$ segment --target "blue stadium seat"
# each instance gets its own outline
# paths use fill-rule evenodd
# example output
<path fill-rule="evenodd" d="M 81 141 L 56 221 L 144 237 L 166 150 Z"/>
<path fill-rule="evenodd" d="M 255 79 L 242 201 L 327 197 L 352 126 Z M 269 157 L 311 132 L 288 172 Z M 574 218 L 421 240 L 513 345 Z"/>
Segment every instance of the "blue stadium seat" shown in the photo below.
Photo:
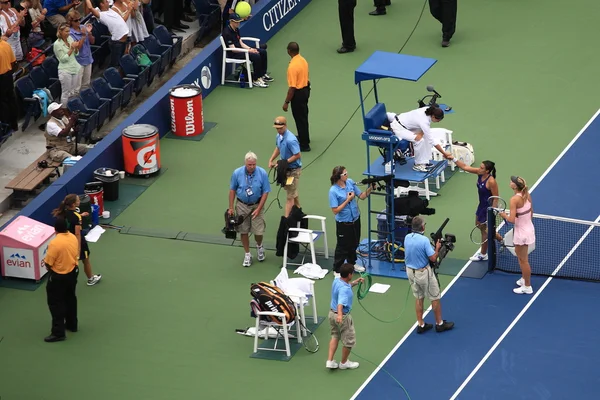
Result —
<path fill-rule="evenodd" d="M 159 76 L 161 76 L 171 61 L 171 55 L 173 48 L 173 46 L 162 45 L 157 41 L 156 37 L 151 34 L 142 43 L 147 50 L 150 55 L 158 56 L 160 57 L 160 61 Z"/>
<path fill-rule="evenodd" d="M 111 88 L 107 81 L 103 78 L 97 78 L 91 81 L 91 86 L 100 98 L 100 99 L 104 100 L 105 99 L 110 101 L 110 107 L 109 118 L 112 119 L 117 111 L 122 105 L 123 93 L 122 89 L 115 89 Z"/>
<path fill-rule="evenodd" d="M 16 94 L 21 103 L 21 107 L 25 115 L 25 119 L 20 130 L 24 131 L 28 127 L 31 117 L 34 117 L 34 121 L 38 119 L 41 114 L 40 101 L 33 97 L 33 94 L 36 89 L 35 85 L 29 76 L 25 76 L 18 79 L 15 83 Z"/>
<path fill-rule="evenodd" d="M 72 112 L 79 112 L 79 119 L 78 123 L 79 131 L 83 137 L 89 139 L 94 129 L 98 127 L 98 118 L 99 110 L 92 110 L 87 108 L 84 104 L 79 97 L 72 97 L 68 100 L 67 105 L 68 109 Z"/>
<path fill-rule="evenodd" d="M 48 76 L 51 80 L 54 79 L 58 80 L 58 65 L 59 65 L 58 61 L 55 57 L 51 56 L 53 57 L 46 57 L 46 59 L 42 62 L 42 66 Z"/>
<path fill-rule="evenodd" d="M 106 80 L 109 84 L 112 89 L 116 89 L 122 91 L 123 94 L 121 106 L 124 107 L 128 104 L 132 97 L 135 83 L 135 80 L 127 77 L 123 78 L 117 69 L 112 66 L 104 71 L 103 75 Z"/>
<path fill-rule="evenodd" d="M 98 128 L 100 128 L 109 116 L 110 108 L 110 99 L 100 99 L 96 92 L 91 88 L 87 88 L 80 91 L 79 97 L 83 102 L 86 107 L 91 110 L 98 110 Z"/>
<path fill-rule="evenodd" d="M 48 76 L 43 67 L 39 66 L 35 66 L 31 71 L 29 75 L 37 89 L 47 88 L 50 92 L 54 100 L 60 100 L 61 94 L 61 85 L 59 79 L 52 79 Z"/>
<path fill-rule="evenodd" d="M 147 85 L 150 86 L 154 78 L 158 75 L 160 68 L 160 55 L 153 55 L 149 54 L 147 50 L 142 44 L 137 44 L 131 48 L 130 53 L 133 57 L 134 54 L 138 54 L 138 52 L 144 53 L 148 56 L 152 63 L 148 68 L 149 70 Z"/>
<path fill-rule="evenodd" d="M 150 72 L 150 68 L 139 66 L 131 55 L 127 54 L 123 56 L 119 61 L 121 68 L 127 77 L 135 79 L 135 89 L 136 95 L 139 95 L 148 81 L 148 77 Z"/>
<path fill-rule="evenodd" d="M 171 65 L 174 63 L 181 53 L 182 49 L 183 36 L 172 35 L 165 27 L 161 25 L 157 25 L 152 33 L 153 33 L 156 38 L 160 44 L 165 45 L 171 46 L 173 47 L 171 55 Z"/>

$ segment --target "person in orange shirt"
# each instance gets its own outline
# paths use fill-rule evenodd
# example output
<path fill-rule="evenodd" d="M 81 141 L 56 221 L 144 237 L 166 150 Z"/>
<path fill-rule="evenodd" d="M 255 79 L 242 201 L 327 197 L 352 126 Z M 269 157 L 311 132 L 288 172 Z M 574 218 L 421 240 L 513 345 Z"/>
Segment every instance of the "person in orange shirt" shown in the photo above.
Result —
<path fill-rule="evenodd" d="M 65 329 L 75 333 L 78 328 L 76 287 L 78 275 L 79 245 L 77 237 L 68 231 L 67 221 L 63 218 L 58 218 L 54 224 L 56 237 L 49 243 L 46 255 L 43 261 L 48 271 L 48 281 L 46 286 L 48 306 L 52 317 L 52 323 L 51 334 L 44 339 L 47 342 L 58 342 L 66 339 Z"/>
<path fill-rule="evenodd" d="M 14 90 L 13 75 L 14 68 L 16 64 L 16 57 L 11 47 L 3 35 L 0 39 L 0 122 L 8 124 L 10 130 L 17 131 L 18 129 L 18 116 L 17 103 Z"/>
<path fill-rule="evenodd" d="M 308 116 L 309 111 L 308 106 L 308 102 L 310 95 L 309 67 L 307 62 L 299 53 L 299 45 L 295 42 L 290 42 L 287 47 L 287 51 L 291 58 L 287 71 L 288 91 L 283 106 L 283 111 L 287 112 L 290 102 L 292 109 L 292 114 L 295 120 L 300 148 L 301 152 L 307 152 L 311 150 L 310 145 L 309 125 Z"/>

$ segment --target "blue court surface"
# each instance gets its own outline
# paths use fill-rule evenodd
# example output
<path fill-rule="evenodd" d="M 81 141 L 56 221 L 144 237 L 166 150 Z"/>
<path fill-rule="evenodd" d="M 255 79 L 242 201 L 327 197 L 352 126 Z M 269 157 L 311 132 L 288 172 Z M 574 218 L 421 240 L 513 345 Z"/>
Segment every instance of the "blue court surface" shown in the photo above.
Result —
<path fill-rule="evenodd" d="M 445 290 L 442 299 L 443 318 L 456 322 L 454 330 L 438 334 L 433 330 L 417 336 L 414 328 L 405 335 L 382 363 L 351 398 L 360 400 L 405 399 L 406 395 L 399 386 L 385 371 L 394 376 L 406 389 L 412 400 L 465 399 L 469 400 L 548 399 L 599 399 L 600 377 L 596 365 L 600 357 L 598 338 L 600 327 L 597 306 L 600 302 L 600 284 L 538 276 L 532 276 L 533 295 L 517 295 L 512 292 L 519 275 L 494 271 L 480 280 L 456 277 Z M 600 218 L 600 185 L 595 175 L 597 161 L 592 155 L 600 146 L 600 109 L 532 188 L 535 213 L 597 222 Z M 600 227 L 579 230 L 570 230 L 546 261 L 551 271 L 586 269 L 600 270 L 596 258 Z M 545 230 L 537 228 L 536 235 L 539 241 L 543 241 Z M 427 310 L 425 321 L 435 323 L 433 313 Z M 559 192 L 569 192 L 570 201 L 566 202 Z M 545 232 L 556 237 L 555 232 Z"/>

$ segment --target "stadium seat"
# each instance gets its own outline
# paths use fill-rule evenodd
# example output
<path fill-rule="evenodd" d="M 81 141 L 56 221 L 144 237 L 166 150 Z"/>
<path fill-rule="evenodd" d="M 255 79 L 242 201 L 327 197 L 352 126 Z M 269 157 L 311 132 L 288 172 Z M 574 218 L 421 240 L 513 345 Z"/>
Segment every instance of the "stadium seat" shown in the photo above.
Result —
<path fill-rule="evenodd" d="M 123 90 L 111 88 L 107 81 L 103 78 L 99 77 L 91 81 L 91 86 L 101 99 L 105 99 L 110 101 L 110 107 L 109 118 L 112 119 L 122 104 L 123 94 Z"/>
<path fill-rule="evenodd" d="M 80 128 L 80 132 L 84 138 L 90 138 L 92 133 L 94 129 L 98 127 L 98 118 L 99 110 L 94 110 L 88 109 L 79 97 L 73 97 L 68 100 L 67 105 L 68 109 L 72 112 L 79 112 L 79 121 L 78 125 Z"/>
<path fill-rule="evenodd" d="M 121 107 L 124 107 L 128 105 L 132 97 L 135 83 L 135 80 L 127 77 L 123 78 L 117 69 L 112 66 L 104 71 L 103 75 L 106 80 L 111 88 L 117 90 L 122 91 L 122 100 Z"/>
<path fill-rule="evenodd" d="M 46 57 L 46 59 L 42 62 L 42 66 L 48 76 L 50 80 L 57 80 L 59 79 L 58 74 L 58 66 L 59 64 L 57 59 L 53 56 L 51 57 Z"/>
<path fill-rule="evenodd" d="M 39 100 L 33 97 L 34 92 L 36 89 L 35 85 L 29 76 L 25 76 L 18 79 L 15 83 L 15 89 L 17 96 L 21 101 L 21 106 L 25 115 L 23 123 L 20 130 L 24 131 L 28 127 L 31 117 L 34 117 L 34 121 L 38 119 L 42 112 Z"/>
<path fill-rule="evenodd" d="M 131 55 L 127 54 L 124 54 L 119 61 L 120 65 L 126 76 L 130 78 L 135 79 L 135 89 L 136 95 L 139 95 L 148 81 L 148 76 L 151 70 L 147 67 L 143 67 L 139 66 Z"/>
<path fill-rule="evenodd" d="M 315 230 L 300 228 L 300 221 L 296 228 L 289 228 L 284 249 L 283 262 L 283 267 L 285 268 L 289 265 L 296 265 L 300 266 L 304 264 L 306 253 L 309 249 L 311 254 L 311 263 L 318 265 L 316 261 L 316 255 L 314 243 L 321 237 L 323 237 L 324 243 L 324 254 L 326 259 L 329 258 L 327 237 L 326 230 L 326 217 L 313 215 L 307 215 L 303 218 L 309 222 L 311 220 L 319 220 L 321 223 L 321 230 Z M 301 263 L 292 263 L 288 261 L 287 252 L 288 254 L 288 243 L 292 242 L 304 246 L 305 250 Z M 297 236 L 294 237 L 290 235 L 290 232 L 297 232 Z"/>
<path fill-rule="evenodd" d="M 137 44 L 131 48 L 130 53 L 131 57 L 139 52 L 146 54 L 148 56 L 152 63 L 148 68 L 149 70 L 147 81 L 147 85 L 150 86 L 154 78 L 159 74 L 160 68 L 160 61 L 161 55 L 154 55 L 150 54 L 145 47 L 141 44 Z"/>
<path fill-rule="evenodd" d="M 96 92 L 91 88 L 87 88 L 80 91 L 80 98 L 86 107 L 91 110 L 98 110 L 98 128 L 100 128 L 109 116 L 110 110 L 110 99 L 100 99 Z"/>
<path fill-rule="evenodd" d="M 150 55 L 158 56 L 160 57 L 160 61 L 159 76 L 161 76 L 171 61 L 171 55 L 173 48 L 172 46 L 163 45 L 158 42 L 155 36 L 151 35 L 145 39 L 142 43 L 147 50 Z"/>
<path fill-rule="evenodd" d="M 59 100 L 61 96 L 61 85 L 59 79 L 50 79 L 46 72 L 41 66 L 35 66 L 31 71 L 29 75 L 37 89 L 47 88 L 50 92 L 54 100 Z"/>
<path fill-rule="evenodd" d="M 157 25 L 152 33 L 153 33 L 159 43 L 163 45 L 172 46 L 173 48 L 171 55 L 171 65 L 175 62 L 181 53 L 182 49 L 183 36 L 172 35 L 165 27 L 161 25 Z"/>

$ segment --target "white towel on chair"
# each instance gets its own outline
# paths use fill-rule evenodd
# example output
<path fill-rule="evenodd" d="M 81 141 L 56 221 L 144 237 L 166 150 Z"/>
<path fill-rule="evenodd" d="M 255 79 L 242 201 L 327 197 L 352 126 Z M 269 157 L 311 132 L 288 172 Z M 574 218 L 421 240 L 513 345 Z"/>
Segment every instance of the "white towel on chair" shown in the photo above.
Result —
<path fill-rule="evenodd" d="M 330 270 L 322 269 L 319 265 L 310 263 L 306 263 L 295 270 L 294 273 L 302 275 L 307 278 L 312 279 L 323 279 L 327 274 Z"/>

